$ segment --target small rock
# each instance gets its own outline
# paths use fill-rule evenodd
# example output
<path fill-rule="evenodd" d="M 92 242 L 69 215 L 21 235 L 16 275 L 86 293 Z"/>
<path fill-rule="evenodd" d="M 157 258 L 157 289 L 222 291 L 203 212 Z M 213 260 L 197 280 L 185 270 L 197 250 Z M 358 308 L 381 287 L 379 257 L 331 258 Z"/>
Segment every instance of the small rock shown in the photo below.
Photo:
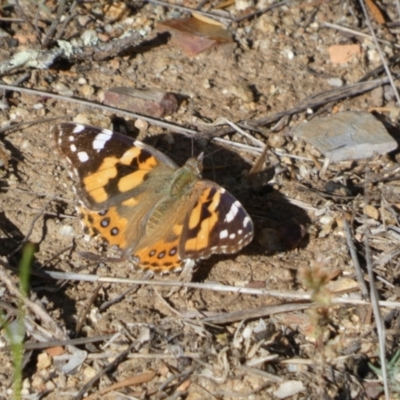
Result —
<path fill-rule="evenodd" d="M 98 36 L 96 31 L 91 29 L 87 29 L 89 30 L 86 30 L 82 33 L 81 38 L 85 46 L 95 46 L 98 44 L 99 40 Z"/>
<path fill-rule="evenodd" d="M 342 87 L 344 83 L 342 79 L 338 78 L 330 78 L 326 80 L 330 86 L 337 87 Z"/>
<path fill-rule="evenodd" d="M 268 143 L 271 147 L 275 148 L 279 148 L 283 147 L 286 142 L 286 141 L 285 137 L 281 134 L 272 134 L 268 139 Z"/>
<path fill-rule="evenodd" d="M 93 367 L 89 366 L 88 365 L 85 369 L 84 367 L 83 374 L 84 378 L 84 382 L 87 382 L 95 376 L 96 376 L 97 372 Z"/>
<path fill-rule="evenodd" d="M 254 95 L 252 91 L 249 87 L 245 82 L 240 82 L 235 84 L 230 87 L 230 92 L 237 97 L 241 99 L 244 103 L 249 103 L 254 101 Z"/>
<path fill-rule="evenodd" d="M 235 6 L 236 10 L 241 11 L 243 11 L 250 8 L 254 7 L 254 3 L 253 0 L 235 0 Z"/>
<path fill-rule="evenodd" d="M 61 82 L 58 82 L 53 85 L 52 85 L 56 92 L 64 96 L 68 97 L 72 97 L 73 95 L 73 90 L 72 90 L 67 86 Z"/>
<path fill-rule="evenodd" d="M 47 368 L 51 366 L 52 362 L 52 360 L 50 356 L 45 352 L 38 354 L 37 368 L 38 370 L 42 370 Z"/>
<path fill-rule="evenodd" d="M 142 119 L 139 118 L 135 120 L 134 126 L 141 131 L 147 131 L 149 124 L 148 122 Z"/>
<path fill-rule="evenodd" d="M 292 380 L 290 381 L 286 381 L 279 385 L 279 388 L 272 394 L 275 396 L 279 399 L 284 399 L 290 396 L 292 396 L 304 390 L 304 386 L 302 382 L 300 381 L 296 381 Z"/>
<path fill-rule="evenodd" d="M 74 230 L 72 226 L 68 225 L 62 225 L 59 230 L 59 234 L 62 236 L 66 237 L 70 237 L 74 236 Z"/>
<path fill-rule="evenodd" d="M 81 76 L 78 80 L 78 84 L 81 85 L 86 85 L 87 83 L 87 82 L 86 78 L 82 77 Z"/>
<path fill-rule="evenodd" d="M 371 157 L 376 154 L 385 154 L 397 148 L 397 143 L 389 134 L 382 123 L 369 113 L 348 111 L 322 118 L 316 119 L 306 123 L 302 123 L 294 127 L 291 132 L 291 135 L 301 138 L 315 147 L 320 151 L 332 162 L 338 162 L 346 160 L 353 160 Z"/>
<path fill-rule="evenodd" d="M 159 118 L 168 115 L 170 115 L 177 111 L 179 105 L 176 97 L 173 93 L 161 91 L 155 89 L 143 90 L 127 87 L 116 87 L 105 91 L 104 104 L 134 112 Z"/>
<path fill-rule="evenodd" d="M 91 17 L 88 15 L 79 15 L 77 18 L 78 23 L 83 27 L 84 27 L 91 21 Z"/>
<path fill-rule="evenodd" d="M 90 124 L 90 120 L 88 119 L 87 114 L 84 114 L 80 113 L 76 115 L 74 119 L 74 122 L 82 124 Z"/>
<path fill-rule="evenodd" d="M 368 204 L 369 205 L 365 205 L 363 210 L 365 215 L 375 220 L 379 220 L 379 218 L 380 214 L 378 209 L 373 206 Z"/>
<path fill-rule="evenodd" d="M 84 85 L 82 85 L 81 90 L 82 95 L 86 98 L 87 98 L 93 95 L 95 91 L 93 87 L 93 86 L 86 84 Z"/>
<path fill-rule="evenodd" d="M 292 49 L 288 48 L 284 48 L 282 51 L 282 54 L 287 57 L 289 61 L 293 60 L 293 59 L 295 55 Z"/>

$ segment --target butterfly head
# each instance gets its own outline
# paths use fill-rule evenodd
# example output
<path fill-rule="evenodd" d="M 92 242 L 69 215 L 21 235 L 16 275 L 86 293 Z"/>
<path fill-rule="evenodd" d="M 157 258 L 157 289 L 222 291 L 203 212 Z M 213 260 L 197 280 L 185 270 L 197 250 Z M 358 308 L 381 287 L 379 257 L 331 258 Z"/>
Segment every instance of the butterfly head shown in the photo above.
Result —
<path fill-rule="evenodd" d="M 201 175 L 203 171 L 203 165 L 204 153 L 200 153 L 200 155 L 196 157 L 192 157 L 188 159 L 183 168 L 184 168 L 190 171 L 198 177 L 201 178 Z"/>

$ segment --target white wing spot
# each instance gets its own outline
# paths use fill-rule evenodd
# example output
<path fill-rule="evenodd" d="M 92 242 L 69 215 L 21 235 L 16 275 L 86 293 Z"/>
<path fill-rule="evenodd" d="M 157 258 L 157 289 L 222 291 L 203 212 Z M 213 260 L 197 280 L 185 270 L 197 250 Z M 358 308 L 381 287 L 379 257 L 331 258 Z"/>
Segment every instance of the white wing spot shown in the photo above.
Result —
<path fill-rule="evenodd" d="M 239 228 L 238 233 L 240 236 L 243 232 L 243 230 L 241 229 L 240 230 Z"/>
<path fill-rule="evenodd" d="M 73 142 L 75 139 L 75 137 L 71 135 L 69 137 L 69 141 Z"/>
<path fill-rule="evenodd" d="M 89 159 L 89 157 L 87 153 L 83 151 L 77 153 L 79 161 L 83 162 L 87 162 Z"/>
<path fill-rule="evenodd" d="M 74 144 L 72 144 L 70 145 L 70 149 L 72 152 L 76 152 L 77 148 Z"/>
<path fill-rule="evenodd" d="M 243 226 L 245 227 L 251 223 L 251 221 L 249 217 L 247 216 L 246 216 L 243 221 Z"/>
<path fill-rule="evenodd" d="M 62 144 L 62 140 L 61 135 L 58 139 L 58 145 L 61 146 Z"/>
<path fill-rule="evenodd" d="M 220 235 L 220 239 L 224 239 L 228 237 L 228 232 L 225 228 L 225 230 L 221 231 L 219 237 Z"/>
<path fill-rule="evenodd" d="M 73 133 L 76 134 L 80 133 L 81 132 L 85 129 L 85 126 L 81 124 L 76 124 L 73 130 Z"/>
<path fill-rule="evenodd" d="M 93 142 L 92 146 L 95 150 L 99 151 L 103 149 L 106 143 L 112 136 L 112 132 L 108 130 L 103 130 L 102 132 L 97 135 L 96 136 Z"/>
<path fill-rule="evenodd" d="M 233 239 L 237 236 L 235 235 L 237 234 L 233 233 L 229 235 L 229 239 Z"/>
<path fill-rule="evenodd" d="M 230 210 L 227 214 L 225 218 L 225 221 L 229 223 L 234 219 L 237 214 L 239 210 L 240 204 L 238 201 L 235 201 L 232 205 Z"/>

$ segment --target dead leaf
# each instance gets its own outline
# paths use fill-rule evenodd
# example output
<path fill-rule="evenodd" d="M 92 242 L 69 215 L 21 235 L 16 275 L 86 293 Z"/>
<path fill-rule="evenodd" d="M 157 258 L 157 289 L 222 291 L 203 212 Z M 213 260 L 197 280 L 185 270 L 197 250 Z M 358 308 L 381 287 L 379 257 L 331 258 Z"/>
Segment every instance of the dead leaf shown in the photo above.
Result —
<path fill-rule="evenodd" d="M 383 14 L 373 0 L 366 0 L 365 2 L 372 16 L 377 23 L 382 25 L 385 24 L 385 19 Z"/>
<path fill-rule="evenodd" d="M 231 43 L 232 41 L 231 37 L 228 31 L 219 26 L 201 21 L 199 19 L 191 17 L 192 18 L 169 20 L 159 24 L 156 29 L 159 32 L 167 32 L 171 34 L 170 44 L 179 48 L 189 57 L 193 57 L 202 52 L 212 47 L 225 43 Z"/>

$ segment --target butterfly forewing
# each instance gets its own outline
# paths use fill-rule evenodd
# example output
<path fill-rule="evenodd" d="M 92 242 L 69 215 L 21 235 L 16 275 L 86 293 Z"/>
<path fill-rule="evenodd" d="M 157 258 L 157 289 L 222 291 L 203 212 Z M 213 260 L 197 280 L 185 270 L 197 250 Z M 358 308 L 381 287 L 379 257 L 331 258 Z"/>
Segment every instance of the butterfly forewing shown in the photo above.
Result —
<path fill-rule="evenodd" d="M 104 129 L 73 123 L 62 123 L 53 128 L 56 146 L 69 165 L 69 173 L 77 183 L 76 189 L 79 198 L 87 208 L 94 210 L 102 210 L 113 205 L 118 205 L 129 200 L 133 203 L 133 198 L 138 197 L 148 189 L 147 178 L 157 170 L 156 174 L 161 178 L 165 175 L 169 176 L 176 167 L 175 163 L 162 153 L 149 146 L 123 135 Z"/>

